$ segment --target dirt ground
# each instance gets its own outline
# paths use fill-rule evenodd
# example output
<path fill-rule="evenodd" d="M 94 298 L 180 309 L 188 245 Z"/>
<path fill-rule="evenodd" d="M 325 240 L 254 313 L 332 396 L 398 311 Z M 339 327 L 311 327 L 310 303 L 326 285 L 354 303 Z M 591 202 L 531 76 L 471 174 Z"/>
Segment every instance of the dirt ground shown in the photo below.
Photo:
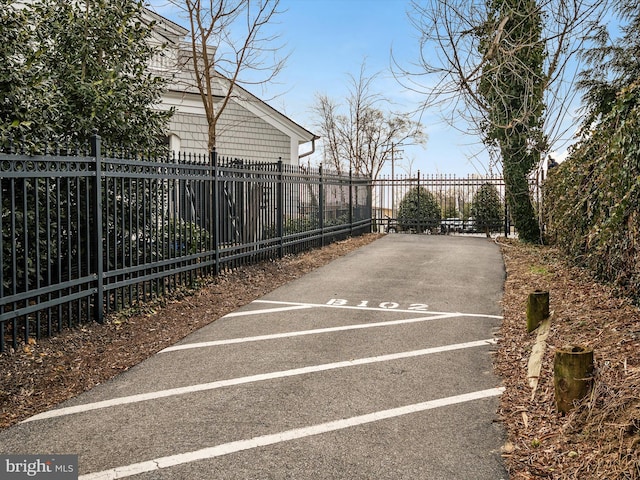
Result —
<path fill-rule="evenodd" d="M 640 479 L 640 310 L 628 300 L 617 296 L 611 287 L 596 282 L 585 270 L 568 266 L 556 249 L 500 240 L 507 273 L 503 302 L 504 318 L 494 367 L 507 387 L 501 399 L 500 414 L 508 432 L 509 441 L 502 450 L 512 479 Z M 553 380 L 553 366 L 555 350 L 567 346 L 582 346 L 594 349 L 595 376 L 591 393 L 573 410 L 564 416 L 557 413 Z M 528 295 L 536 290 L 549 291 L 551 322 L 537 388 L 533 396 L 527 377 L 527 366 L 537 332 L 526 333 L 526 308 Z"/>
<path fill-rule="evenodd" d="M 503 304 L 504 318 L 495 359 L 495 368 L 506 389 L 501 398 L 499 415 L 508 433 L 508 441 L 503 448 L 503 456 L 512 479 L 640 479 L 640 311 L 627 300 L 617 297 L 611 289 L 593 280 L 585 271 L 568 266 L 557 251 L 548 247 L 537 247 L 499 239 L 507 271 Z M 105 381 L 212 321 L 296 278 L 376 239 L 379 235 L 367 235 L 336 243 L 313 251 L 224 273 L 196 291 L 179 293 L 171 298 L 111 317 L 104 325 L 92 324 L 23 346 L 0 356 L 0 428 L 5 428 Z M 553 358 L 555 349 L 567 345 L 594 347 L 596 370 L 592 393 L 568 415 L 556 413 L 553 382 Z M 537 333 L 526 333 L 526 305 L 528 294 L 538 289 L 550 291 L 551 327 L 534 396 L 527 377 L 527 365 Z"/>

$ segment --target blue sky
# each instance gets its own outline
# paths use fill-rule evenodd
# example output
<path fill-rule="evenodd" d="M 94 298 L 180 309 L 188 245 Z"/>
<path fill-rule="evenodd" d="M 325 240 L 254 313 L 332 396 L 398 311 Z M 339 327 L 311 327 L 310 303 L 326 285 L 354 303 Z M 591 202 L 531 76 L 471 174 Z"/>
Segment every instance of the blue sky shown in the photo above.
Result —
<path fill-rule="evenodd" d="M 406 14 L 410 2 L 406 0 L 281 0 L 281 9 L 285 11 L 277 17 L 277 29 L 290 54 L 285 70 L 278 76 L 277 82 L 263 90 L 251 90 L 271 105 L 316 134 L 311 110 L 316 93 L 322 93 L 342 103 L 348 94 L 348 74 L 358 76 L 362 62 L 366 61 L 368 76 L 380 72 L 373 89 L 391 100 L 398 111 L 413 111 L 418 105 L 421 97 L 404 89 L 391 75 L 391 48 L 398 62 L 408 66 L 417 59 L 418 40 Z M 485 173 L 486 156 L 469 160 L 482 149 L 477 139 L 452 130 L 438 121 L 438 117 L 429 113 L 422 118 L 428 137 L 426 147 L 404 147 L 403 159 L 396 164 L 396 173 L 403 173 L 411 160 L 413 173 L 418 169 L 423 174 L 443 173 L 464 176 L 473 173 Z M 188 22 L 165 0 L 150 0 L 151 8 L 185 26 Z"/>

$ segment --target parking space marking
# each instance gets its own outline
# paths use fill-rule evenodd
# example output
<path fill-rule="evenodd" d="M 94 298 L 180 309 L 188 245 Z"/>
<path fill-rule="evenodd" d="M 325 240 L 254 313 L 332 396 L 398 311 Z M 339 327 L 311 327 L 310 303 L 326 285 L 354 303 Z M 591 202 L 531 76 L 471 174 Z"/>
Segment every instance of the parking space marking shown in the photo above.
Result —
<path fill-rule="evenodd" d="M 257 310 L 250 310 L 239 312 L 233 312 L 228 314 L 223 317 L 225 318 L 229 318 L 238 316 L 255 315 L 259 314 L 272 313 L 295 310 L 313 308 L 309 305 L 301 304 L 286 307 L 276 308 Z"/>
<path fill-rule="evenodd" d="M 355 366 L 371 364 L 428 355 L 438 353 L 490 345 L 497 343 L 494 339 L 487 339 L 470 342 L 447 345 L 418 350 L 397 353 L 325 364 L 315 365 L 294 369 L 247 376 L 188 386 L 115 398 L 108 400 L 50 410 L 26 419 L 22 423 L 59 417 L 116 406 L 129 404 L 186 394 L 212 390 L 232 386 L 326 371 Z"/>
<path fill-rule="evenodd" d="M 323 328 L 263 335 L 259 336 L 234 338 L 222 340 L 176 345 L 165 348 L 157 353 L 162 353 L 197 348 L 201 348 L 267 340 L 287 338 L 309 335 L 335 332 L 353 330 L 394 326 L 457 317 L 459 314 L 444 314 L 431 316 L 397 320 L 393 321 L 371 323 L 363 324 L 347 325 L 336 327 L 329 327 Z"/>
<path fill-rule="evenodd" d="M 341 430 L 356 426 L 367 424 L 442 407 L 498 396 L 504 391 L 503 386 L 424 402 L 380 411 L 363 415 L 290 430 L 273 434 L 258 436 L 251 439 L 231 442 L 190 452 L 167 456 L 79 476 L 79 480 L 111 480 L 159 470 L 193 462 L 210 459 L 234 453 L 317 435 Z"/>
<path fill-rule="evenodd" d="M 329 308 L 359 310 L 367 311 L 388 312 L 423 314 L 440 315 L 453 314 L 458 316 L 487 318 L 503 320 L 503 316 L 498 315 L 457 312 L 452 312 L 430 311 L 406 309 L 394 308 L 366 307 L 355 305 L 329 304 L 318 304 L 299 302 L 291 302 L 267 300 L 258 299 L 260 300 L 255 300 L 251 303 L 264 303 L 271 304 L 307 306 L 310 307 Z M 234 312 L 234 316 L 240 316 L 252 312 L 250 311 L 244 311 Z"/>

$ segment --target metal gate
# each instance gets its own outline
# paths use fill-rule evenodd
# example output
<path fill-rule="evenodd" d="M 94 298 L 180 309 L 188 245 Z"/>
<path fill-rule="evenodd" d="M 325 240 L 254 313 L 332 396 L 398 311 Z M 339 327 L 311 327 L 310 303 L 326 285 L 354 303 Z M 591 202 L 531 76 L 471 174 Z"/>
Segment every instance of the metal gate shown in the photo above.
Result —
<path fill-rule="evenodd" d="M 455 234 L 472 234 L 485 233 L 485 228 L 481 229 L 472 213 L 474 202 L 478 202 L 478 193 L 482 186 L 488 184 L 494 186 L 500 199 L 500 209 L 499 221 L 494 222 L 488 229 L 491 233 L 501 233 L 507 236 L 514 233 L 505 200 L 505 186 L 503 177 L 471 175 L 461 179 L 453 175 L 421 175 L 419 171 L 417 175 L 396 177 L 380 177 L 373 182 L 373 215 L 374 229 L 380 232 L 389 232 Z M 437 203 L 439 210 L 439 216 L 433 219 L 407 221 L 403 216 L 403 203 L 410 201 L 411 192 L 428 192 Z"/>

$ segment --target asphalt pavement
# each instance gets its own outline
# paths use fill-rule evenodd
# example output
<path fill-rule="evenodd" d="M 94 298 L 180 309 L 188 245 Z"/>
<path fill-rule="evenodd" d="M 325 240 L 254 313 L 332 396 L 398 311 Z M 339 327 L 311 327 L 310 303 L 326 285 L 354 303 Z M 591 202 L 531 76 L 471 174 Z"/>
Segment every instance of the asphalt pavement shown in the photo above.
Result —
<path fill-rule="evenodd" d="M 499 480 L 508 478 L 499 453 L 506 436 L 496 414 L 501 387 L 492 370 L 491 351 L 496 349 L 494 335 L 501 321 L 501 302 L 505 272 L 499 248 L 490 240 L 474 237 L 390 234 L 290 283 L 220 319 L 115 378 L 47 412 L 0 432 L 0 454 L 78 454 L 80 479 L 248 479 Z"/>

